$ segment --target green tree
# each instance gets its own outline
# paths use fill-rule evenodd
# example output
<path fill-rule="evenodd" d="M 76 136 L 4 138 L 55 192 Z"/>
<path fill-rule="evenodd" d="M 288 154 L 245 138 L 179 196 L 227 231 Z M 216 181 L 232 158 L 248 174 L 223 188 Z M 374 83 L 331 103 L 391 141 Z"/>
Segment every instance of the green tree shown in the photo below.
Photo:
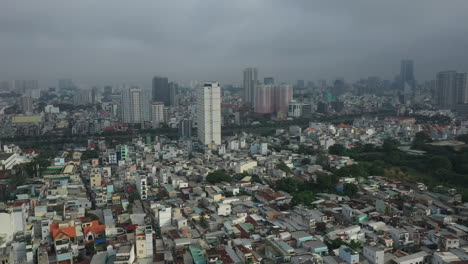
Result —
<path fill-rule="evenodd" d="M 329 163 L 327 156 L 322 154 L 318 154 L 316 160 L 316 164 L 321 166 L 325 168 L 326 167 L 328 167 Z"/>
<path fill-rule="evenodd" d="M 126 209 L 129 214 L 132 214 L 133 212 L 133 204 L 130 203 L 128 204 Z"/>
<path fill-rule="evenodd" d="M 331 192 L 331 193 L 335 191 L 335 187 L 336 185 L 339 181 L 338 177 L 334 174 L 317 174 L 316 183 L 317 187 L 316 185 L 317 192 Z"/>
<path fill-rule="evenodd" d="M 358 187 L 354 184 L 350 183 L 345 183 L 343 187 L 343 193 L 347 196 L 351 197 L 355 197 L 356 196 L 358 191 Z"/>
<path fill-rule="evenodd" d="M 202 227 L 206 227 L 207 225 L 207 219 L 206 214 L 203 210 L 200 214 L 199 222 Z"/>
<path fill-rule="evenodd" d="M 99 158 L 99 152 L 95 150 L 87 150 L 84 152 L 83 153 L 81 157 L 81 160 L 86 160 Z"/>
<path fill-rule="evenodd" d="M 384 152 L 390 152 L 398 150 L 399 145 L 400 147 L 400 142 L 398 140 L 389 137 L 384 140 L 383 145 L 382 147 Z"/>
<path fill-rule="evenodd" d="M 443 156 L 434 156 L 430 158 L 428 163 L 427 165 L 429 170 L 434 171 L 438 169 L 443 169 L 450 170 L 452 169 L 452 165 L 450 160 L 447 157 Z"/>
<path fill-rule="evenodd" d="M 362 152 L 372 152 L 376 151 L 376 146 L 374 144 L 368 143 L 366 144 L 364 144 L 362 148 Z"/>
<path fill-rule="evenodd" d="M 357 251 L 360 249 L 361 245 L 362 244 L 358 241 L 353 239 L 353 240 L 350 241 L 349 247 L 354 250 Z"/>
<path fill-rule="evenodd" d="M 339 177 L 367 177 L 368 175 L 368 173 L 364 166 L 359 164 L 353 164 L 341 168 L 336 171 L 336 175 Z"/>
<path fill-rule="evenodd" d="M 305 158 L 301 160 L 301 164 L 304 165 L 308 165 L 312 162 L 311 161 L 309 158 Z"/>
<path fill-rule="evenodd" d="M 276 189 L 290 193 L 293 193 L 298 191 L 298 187 L 301 183 L 297 180 L 291 177 L 285 177 L 287 178 L 283 178 L 275 182 L 276 188 Z"/>
<path fill-rule="evenodd" d="M 345 156 L 347 152 L 345 147 L 341 144 L 335 144 L 331 146 L 330 146 L 328 150 L 329 154 L 341 156 Z"/>
<path fill-rule="evenodd" d="M 427 133 L 423 132 L 420 132 L 416 133 L 412 143 L 412 148 L 415 149 L 424 149 L 426 143 L 432 142 L 432 140 L 430 136 Z"/>
<path fill-rule="evenodd" d="M 224 170 L 218 170 L 213 172 L 212 172 L 207 175 L 206 180 L 207 181 L 212 184 L 223 182 L 230 182 L 232 181 L 232 177 Z"/>
<path fill-rule="evenodd" d="M 457 138 L 457 140 L 465 142 L 465 144 L 468 144 L 468 134 L 463 134 L 458 136 L 457 136 L 456 140 Z"/>
<path fill-rule="evenodd" d="M 292 199 L 289 205 L 293 207 L 300 204 L 305 206 L 310 207 L 312 206 L 314 201 L 315 201 L 315 196 L 313 192 L 311 191 L 301 191 L 303 192 L 296 193 L 294 194 Z"/>
<path fill-rule="evenodd" d="M 344 242 L 341 238 L 337 238 L 333 240 L 329 243 L 329 245 L 331 248 L 332 249 L 337 249 L 341 247 L 341 246 L 345 244 Z"/>

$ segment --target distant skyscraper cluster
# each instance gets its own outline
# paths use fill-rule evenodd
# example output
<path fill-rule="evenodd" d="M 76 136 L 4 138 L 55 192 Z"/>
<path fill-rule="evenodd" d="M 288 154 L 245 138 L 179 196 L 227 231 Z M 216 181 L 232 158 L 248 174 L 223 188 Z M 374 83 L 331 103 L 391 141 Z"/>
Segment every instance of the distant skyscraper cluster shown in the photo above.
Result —
<path fill-rule="evenodd" d="M 258 81 L 258 72 L 257 68 L 246 68 L 243 72 L 243 79 L 244 99 L 246 103 L 254 109 L 254 112 L 262 114 L 268 114 L 278 112 L 288 113 L 288 105 L 293 97 L 293 89 L 292 85 L 286 84 L 276 85 L 273 77 L 265 77 L 263 84 Z M 304 86 L 304 81 L 297 81 Z"/>

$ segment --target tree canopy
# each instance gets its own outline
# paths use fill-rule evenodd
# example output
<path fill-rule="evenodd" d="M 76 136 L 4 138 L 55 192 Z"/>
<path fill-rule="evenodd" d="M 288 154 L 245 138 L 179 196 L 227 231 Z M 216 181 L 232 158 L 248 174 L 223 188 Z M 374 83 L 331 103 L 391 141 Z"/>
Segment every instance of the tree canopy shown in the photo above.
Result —
<path fill-rule="evenodd" d="M 230 182 L 232 181 L 232 177 L 224 170 L 218 170 L 213 172 L 212 172 L 207 175 L 206 180 L 207 181 L 212 184 L 223 182 Z"/>

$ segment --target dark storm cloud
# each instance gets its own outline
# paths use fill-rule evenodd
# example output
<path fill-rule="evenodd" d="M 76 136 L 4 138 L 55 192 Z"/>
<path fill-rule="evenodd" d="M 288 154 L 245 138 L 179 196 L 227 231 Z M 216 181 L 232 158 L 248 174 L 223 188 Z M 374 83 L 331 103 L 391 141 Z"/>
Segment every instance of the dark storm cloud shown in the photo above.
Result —
<path fill-rule="evenodd" d="M 468 7 L 468 0 L 441 1 L 437 0 L 348 1 L 330 0 L 324 1 L 302 0 L 293 1 L 267 0 L 229 0 L 131 1 L 111 0 L 50 1 L 46 0 L 32 1 L 3 1 L 0 5 L 0 79 L 38 79 L 47 84 L 61 77 L 69 76 L 79 81 L 97 84 L 127 82 L 148 85 L 152 74 L 165 75 L 174 80 L 209 79 L 240 83 L 242 67 L 258 66 L 262 76 L 273 76 L 283 80 L 330 78 L 341 76 L 351 80 L 373 75 L 391 78 L 398 72 L 400 58 L 411 58 L 415 60 L 417 78 L 423 80 L 432 78 L 436 71 L 450 69 L 468 71 L 468 18 L 465 14 Z"/>

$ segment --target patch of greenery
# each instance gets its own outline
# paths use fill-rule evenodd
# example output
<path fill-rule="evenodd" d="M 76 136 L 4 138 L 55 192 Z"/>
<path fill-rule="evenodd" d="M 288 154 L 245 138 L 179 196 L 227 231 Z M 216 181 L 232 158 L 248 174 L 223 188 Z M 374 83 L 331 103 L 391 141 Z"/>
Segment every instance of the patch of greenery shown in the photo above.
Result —
<path fill-rule="evenodd" d="M 290 206 L 295 207 L 293 206 L 299 205 L 303 205 L 308 207 L 312 207 L 315 200 L 315 196 L 313 192 L 311 191 L 301 191 L 303 192 L 296 193 L 294 194 L 292 199 L 290 203 Z"/>
<path fill-rule="evenodd" d="M 207 181 L 212 184 L 223 182 L 230 182 L 232 181 L 232 177 L 224 170 L 218 170 L 213 172 L 212 172 L 207 175 L 206 180 Z"/>

